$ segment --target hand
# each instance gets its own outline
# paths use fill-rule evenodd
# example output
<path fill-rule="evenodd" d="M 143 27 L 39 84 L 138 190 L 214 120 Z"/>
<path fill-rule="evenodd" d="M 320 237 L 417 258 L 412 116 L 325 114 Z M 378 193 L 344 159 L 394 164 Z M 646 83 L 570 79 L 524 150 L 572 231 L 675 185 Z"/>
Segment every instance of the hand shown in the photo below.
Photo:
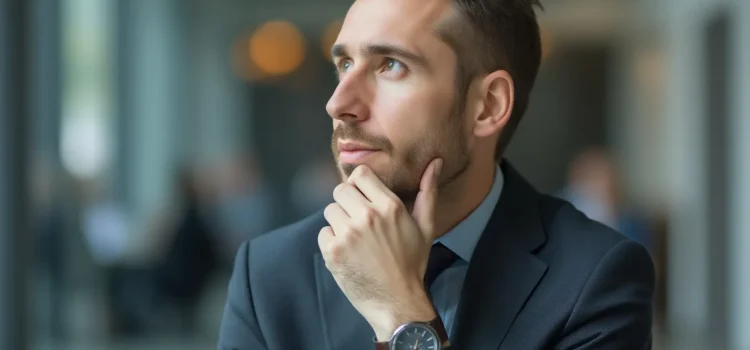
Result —
<path fill-rule="evenodd" d="M 420 182 L 420 188 L 411 214 L 399 198 L 391 192 L 369 168 L 363 165 L 356 168 L 347 181 L 337 186 L 333 193 L 335 201 L 325 209 L 324 215 L 330 225 L 320 230 L 318 242 L 327 266 L 341 289 L 352 304 L 373 328 L 379 341 L 387 340 L 399 325 L 412 321 L 428 321 L 436 316 L 423 285 L 423 281 L 431 246 L 437 235 L 434 225 L 434 213 L 438 187 L 438 178 L 442 163 L 442 159 L 436 159 L 429 164 Z"/>

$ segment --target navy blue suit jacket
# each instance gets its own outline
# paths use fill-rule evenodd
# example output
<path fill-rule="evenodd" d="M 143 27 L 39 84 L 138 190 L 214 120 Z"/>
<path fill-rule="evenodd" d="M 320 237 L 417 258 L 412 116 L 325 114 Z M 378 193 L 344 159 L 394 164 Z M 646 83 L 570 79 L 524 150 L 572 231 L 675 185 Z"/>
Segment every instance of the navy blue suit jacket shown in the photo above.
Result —
<path fill-rule="evenodd" d="M 654 270 L 651 258 L 645 248 L 603 225 L 589 219 L 567 202 L 538 193 L 506 161 L 501 166 L 506 180 L 502 195 L 470 261 L 457 313 L 453 349 L 651 349 L 652 301 L 654 290 Z M 292 350 L 315 349 L 347 350 L 372 349 L 373 331 L 347 300 L 326 268 L 317 244 L 318 231 L 327 224 L 321 212 L 289 226 L 282 228 L 242 245 L 237 255 L 222 322 L 218 348 L 248 350 L 275 349 Z"/>

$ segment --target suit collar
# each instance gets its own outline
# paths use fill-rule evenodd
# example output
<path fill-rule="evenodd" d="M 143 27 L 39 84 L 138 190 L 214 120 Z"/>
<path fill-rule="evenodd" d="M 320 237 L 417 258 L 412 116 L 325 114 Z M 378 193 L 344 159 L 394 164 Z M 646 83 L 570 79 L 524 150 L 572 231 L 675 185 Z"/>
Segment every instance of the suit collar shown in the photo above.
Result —
<path fill-rule="evenodd" d="M 500 232 L 490 230 L 490 224 L 485 231 L 486 236 L 500 236 L 499 239 L 506 240 L 513 243 L 520 249 L 527 252 L 532 252 L 544 244 L 547 238 L 544 229 L 539 207 L 540 195 L 507 160 L 502 162 L 501 167 L 506 175 L 506 183 L 507 191 L 504 191 L 493 213 L 494 229 Z"/>
<path fill-rule="evenodd" d="M 492 187 L 481 203 L 462 221 L 452 229 L 442 236 L 436 241 L 443 244 L 466 262 L 470 262 L 476 246 L 491 217 L 501 195 L 504 183 L 504 178 L 502 169 L 498 165 L 495 170 L 495 174 Z"/>
<path fill-rule="evenodd" d="M 506 160 L 502 165 L 506 183 L 503 192 L 475 251 L 467 272 L 457 313 L 453 343 L 459 349 L 497 349 L 501 344 L 517 315 L 547 270 L 547 265 L 531 253 L 547 241 L 539 211 L 539 195 Z"/>

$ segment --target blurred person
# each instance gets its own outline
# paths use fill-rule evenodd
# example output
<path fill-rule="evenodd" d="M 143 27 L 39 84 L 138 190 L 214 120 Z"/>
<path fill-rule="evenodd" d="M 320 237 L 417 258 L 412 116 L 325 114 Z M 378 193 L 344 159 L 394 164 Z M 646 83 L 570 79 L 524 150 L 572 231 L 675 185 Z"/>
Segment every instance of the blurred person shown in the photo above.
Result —
<path fill-rule="evenodd" d="M 180 206 L 177 210 L 171 228 L 173 232 L 164 252 L 164 256 L 156 263 L 154 274 L 154 282 L 157 289 L 156 301 L 159 306 L 174 306 L 179 314 L 181 331 L 187 335 L 193 335 L 196 329 L 196 308 L 211 276 L 217 264 L 216 242 L 216 235 L 214 229 L 205 217 L 200 189 L 196 176 L 191 169 L 185 168 L 179 170 L 176 177 L 176 190 Z"/>
<path fill-rule="evenodd" d="M 110 266 L 122 264 L 128 255 L 130 244 L 130 219 L 123 206 L 106 191 L 103 184 L 97 181 L 93 181 L 84 185 L 87 189 L 88 202 L 83 213 L 83 233 L 94 262 L 101 266 Z"/>
<path fill-rule="evenodd" d="M 588 218 L 567 202 L 538 193 L 502 155 L 528 104 L 541 56 L 539 29 L 532 0 L 356 0 L 349 9 L 331 54 L 340 80 L 326 107 L 332 119 L 332 150 L 343 180 L 333 191 L 334 202 L 314 215 L 243 244 L 237 255 L 217 345 L 221 349 L 541 349 L 650 349 L 654 270 L 647 250 L 611 229 Z"/>
<path fill-rule="evenodd" d="M 335 165 L 331 160 L 329 155 L 322 157 L 317 157 L 311 162 L 303 166 L 293 177 L 290 191 L 291 197 L 291 201 L 294 205 L 297 211 L 304 216 L 308 216 L 319 210 L 333 200 L 331 193 L 339 181 L 339 175 Z"/>
<path fill-rule="evenodd" d="M 116 200 L 102 179 L 85 180 L 82 184 L 84 203 L 82 214 L 82 232 L 89 252 L 96 266 L 102 269 L 107 307 L 108 324 L 110 336 L 115 337 L 136 335 L 144 330 L 143 310 L 146 306 L 142 296 L 149 294 L 150 287 L 147 279 L 143 277 L 143 273 L 134 270 L 127 264 L 127 260 L 133 239 L 132 234 L 131 219 L 120 202 Z"/>
<path fill-rule="evenodd" d="M 569 183 L 561 193 L 561 197 L 569 201 L 578 209 L 592 219 L 611 227 L 625 235 L 629 238 L 644 245 L 649 251 L 653 251 L 652 237 L 648 229 L 649 225 L 641 216 L 629 208 L 624 198 L 620 173 L 611 155 L 604 148 L 592 148 L 582 151 L 571 163 L 569 173 Z"/>
<path fill-rule="evenodd" d="M 42 269 L 48 288 L 44 291 L 48 294 L 49 320 L 48 324 L 50 336 L 56 340 L 65 337 L 65 328 L 64 323 L 65 317 L 63 301 L 67 291 L 66 278 L 66 250 L 65 233 L 66 223 L 61 189 L 64 182 L 63 176 L 64 172 L 46 162 L 38 162 L 33 172 L 31 205 L 33 209 L 32 231 L 35 235 L 36 258 Z"/>

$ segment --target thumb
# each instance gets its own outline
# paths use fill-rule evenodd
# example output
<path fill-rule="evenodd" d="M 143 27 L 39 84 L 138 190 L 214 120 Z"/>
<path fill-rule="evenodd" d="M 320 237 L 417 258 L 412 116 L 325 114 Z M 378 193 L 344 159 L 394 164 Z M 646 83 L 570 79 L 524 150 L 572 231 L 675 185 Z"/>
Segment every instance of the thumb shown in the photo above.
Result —
<path fill-rule="evenodd" d="M 412 215 L 420 229 L 425 236 L 432 237 L 436 234 L 434 233 L 435 219 L 435 209 L 437 201 L 439 177 L 443 164 L 443 159 L 437 158 L 430 163 L 426 169 L 420 181 L 420 189 L 417 195 L 413 208 Z"/>

